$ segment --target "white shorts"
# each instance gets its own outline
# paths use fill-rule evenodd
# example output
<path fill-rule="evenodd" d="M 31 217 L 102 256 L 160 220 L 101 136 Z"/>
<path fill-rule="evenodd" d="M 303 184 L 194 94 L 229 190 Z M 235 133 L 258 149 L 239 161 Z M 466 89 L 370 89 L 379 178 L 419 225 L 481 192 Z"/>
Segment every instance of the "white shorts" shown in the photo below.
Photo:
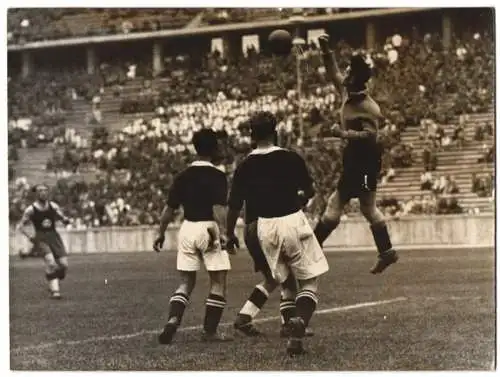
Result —
<path fill-rule="evenodd" d="M 274 278 L 281 283 L 285 281 L 291 271 L 297 279 L 305 280 L 317 277 L 328 271 L 329 267 L 323 251 L 317 240 L 309 223 L 306 217 L 301 210 L 293 214 L 281 217 L 273 218 L 258 218 L 258 236 L 265 256 Z"/>
<path fill-rule="evenodd" d="M 210 246 L 210 241 L 209 228 L 213 229 L 219 236 L 219 229 L 216 223 L 212 221 L 204 221 L 196 222 L 184 221 L 179 229 L 178 236 L 177 270 L 182 271 L 199 271 L 203 264 L 207 271 L 222 271 L 231 269 L 229 256 L 226 250 L 222 250 L 217 235 L 217 242 Z"/>

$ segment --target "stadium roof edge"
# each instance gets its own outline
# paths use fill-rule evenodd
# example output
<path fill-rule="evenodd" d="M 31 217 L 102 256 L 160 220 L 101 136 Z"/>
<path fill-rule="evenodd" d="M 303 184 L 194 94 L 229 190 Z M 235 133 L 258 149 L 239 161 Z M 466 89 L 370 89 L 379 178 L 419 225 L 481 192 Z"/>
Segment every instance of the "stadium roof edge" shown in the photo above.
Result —
<path fill-rule="evenodd" d="M 149 32 L 143 32 L 124 34 L 71 38 L 47 41 L 30 42 L 23 44 L 7 45 L 8 52 L 59 47 L 66 47 L 80 45 L 100 44 L 112 42 L 143 40 L 184 36 L 222 33 L 241 30 L 249 30 L 263 28 L 291 26 L 290 18 L 282 20 L 270 20 L 254 22 L 235 23 L 224 25 L 205 26 L 193 29 L 186 29 L 164 30 Z M 356 12 L 317 16 L 305 17 L 302 24 L 309 24 L 321 22 L 327 22 L 352 19 L 387 16 L 398 14 L 420 12 L 440 9 L 427 7 L 428 8 L 388 8 L 367 10 Z"/>

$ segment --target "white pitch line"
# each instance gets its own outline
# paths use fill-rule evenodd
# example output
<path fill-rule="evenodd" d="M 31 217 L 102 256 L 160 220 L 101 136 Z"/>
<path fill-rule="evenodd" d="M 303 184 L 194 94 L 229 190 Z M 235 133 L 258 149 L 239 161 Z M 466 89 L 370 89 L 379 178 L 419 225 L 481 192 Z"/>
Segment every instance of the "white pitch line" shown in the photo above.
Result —
<path fill-rule="evenodd" d="M 70 341 L 66 340 L 62 340 L 54 342 L 41 343 L 36 345 L 11 349 L 11 353 L 17 353 L 35 350 L 40 350 L 60 345 L 69 346 L 104 341 L 124 340 L 142 336 L 160 333 L 161 329 L 156 329 L 154 330 L 144 330 L 133 333 L 117 335 L 94 337 L 83 339 Z M 315 315 L 327 314 L 329 313 L 346 311 L 364 308 L 389 304 L 407 300 L 407 297 L 399 297 L 392 299 L 384 300 L 360 303 L 351 305 L 335 307 L 316 311 Z M 272 316 L 254 320 L 254 323 L 264 323 L 280 319 L 280 316 Z M 179 332 L 193 331 L 202 329 L 201 325 L 179 328 Z M 233 322 L 221 323 L 220 326 L 231 326 Z"/>

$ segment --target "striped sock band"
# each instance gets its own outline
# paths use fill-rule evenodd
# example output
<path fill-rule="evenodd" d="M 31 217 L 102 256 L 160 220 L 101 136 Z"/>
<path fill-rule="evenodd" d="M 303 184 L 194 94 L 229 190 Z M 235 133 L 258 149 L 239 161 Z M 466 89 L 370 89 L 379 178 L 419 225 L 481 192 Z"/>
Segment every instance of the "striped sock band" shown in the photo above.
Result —
<path fill-rule="evenodd" d="M 189 302 L 189 297 L 185 293 L 179 292 L 175 292 L 170 299 L 169 321 L 175 319 L 175 323 L 176 321 L 180 325 L 185 310 Z"/>
<path fill-rule="evenodd" d="M 206 301 L 206 309 L 204 323 L 204 331 L 209 334 L 214 334 L 216 331 L 220 321 L 226 302 L 224 297 L 214 294 L 210 294 Z"/>
<path fill-rule="evenodd" d="M 280 303 L 280 307 L 281 323 L 284 324 L 288 323 L 291 318 L 296 316 L 296 305 L 294 300 L 292 299 L 281 299 Z"/>
<path fill-rule="evenodd" d="M 296 304 L 297 316 L 303 319 L 306 326 L 307 327 L 312 316 L 317 306 L 318 300 L 316 293 L 310 290 L 302 290 L 297 294 L 295 302 Z"/>
<path fill-rule="evenodd" d="M 249 298 L 245 303 L 241 310 L 240 310 L 239 314 L 245 316 L 249 316 L 251 320 L 258 314 L 264 305 L 267 301 L 269 296 L 269 292 L 261 285 L 257 285 L 252 292 Z"/>

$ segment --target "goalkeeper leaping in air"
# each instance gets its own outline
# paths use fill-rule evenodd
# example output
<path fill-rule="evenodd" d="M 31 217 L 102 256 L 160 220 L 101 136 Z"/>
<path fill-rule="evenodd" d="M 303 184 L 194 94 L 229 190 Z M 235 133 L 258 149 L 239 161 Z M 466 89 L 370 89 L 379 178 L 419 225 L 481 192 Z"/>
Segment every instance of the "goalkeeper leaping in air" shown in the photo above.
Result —
<path fill-rule="evenodd" d="M 350 65 L 344 74 L 340 72 L 334 53 L 329 49 L 329 36 L 325 34 L 319 37 L 319 42 L 324 63 L 329 81 L 333 82 L 336 88 L 341 95 L 342 102 L 341 113 L 342 126 L 336 125 L 332 130 L 335 136 L 346 140 L 347 144 L 343 151 L 343 171 L 337 186 L 337 190 L 329 197 L 326 208 L 314 231 L 317 238 L 321 245 L 339 224 L 344 207 L 353 198 L 359 198 L 361 212 L 370 225 L 378 252 L 378 260 L 371 270 L 373 274 L 381 273 L 390 265 L 398 260 L 397 253 L 393 248 L 383 214 L 376 206 L 377 179 L 381 169 L 382 147 L 377 141 L 378 125 L 383 118 L 379 105 L 367 94 L 367 84 L 371 77 L 372 73 L 369 65 L 361 54 L 353 55 L 350 60 Z"/>

